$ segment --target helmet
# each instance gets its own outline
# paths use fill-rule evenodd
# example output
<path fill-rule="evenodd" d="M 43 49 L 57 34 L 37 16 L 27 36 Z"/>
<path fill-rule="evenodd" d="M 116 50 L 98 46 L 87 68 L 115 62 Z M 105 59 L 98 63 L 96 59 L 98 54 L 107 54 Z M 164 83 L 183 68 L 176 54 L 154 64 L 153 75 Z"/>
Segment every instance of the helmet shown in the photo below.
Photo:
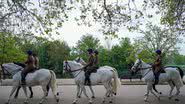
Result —
<path fill-rule="evenodd" d="M 28 51 L 27 52 L 28 55 L 32 55 L 32 51 L 30 50 Z"/>
<path fill-rule="evenodd" d="M 100 53 L 96 50 L 93 52 L 96 54 Z"/>
<path fill-rule="evenodd" d="M 161 54 L 161 50 L 156 50 L 156 52 L 157 54 Z"/>
<path fill-rule="evenodd" d="M 90 53 L 89 54 L 93 53 L 93 49 L 90 48 L 86 50 Z"/>

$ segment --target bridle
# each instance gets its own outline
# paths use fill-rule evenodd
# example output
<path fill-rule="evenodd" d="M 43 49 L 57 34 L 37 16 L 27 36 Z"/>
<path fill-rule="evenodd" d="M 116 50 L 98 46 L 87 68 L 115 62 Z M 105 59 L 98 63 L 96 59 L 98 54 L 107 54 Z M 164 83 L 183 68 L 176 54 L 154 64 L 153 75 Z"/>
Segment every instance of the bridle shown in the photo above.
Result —
<path fill-rule="evenodd" d="M 137 64 L 133 66 L 134 68 L 135 70 L 136 68 L 135 73 L 136 73 L 140 70 L 142 69 L 138 67 L 141 66 L 142 68 L 141 64 L 142 66 L 142 62 L 139 58 L 139 62 L 137 63 L 135 63 Z"/>
<path fill-rule="evenodd" d="M 140 70 L 144 70 L 149 68 L 153 68 L 151 67 L 142 68 L 142 61 L 139 59 L 139 61 L 136 66 L 133 67 L 137 70 L 134 72 L 136 73 Z M 151 69 L 147 71 L 143 76 L 143 77 L 147 75 L 151 70 Z M 141 66 L 140 68 L 137 67 Z"/>
<path fill-rule="evenodd" d="M 71 70 L 71 66 L 69 65 L 68 61 L 65 61 L 65 70 L 69 73 L 76 72 L 77 71 L 81 71 L 75 75 L 74 74 L 75 79 L 83 70 L 82 68 L 75 70 Z"/>

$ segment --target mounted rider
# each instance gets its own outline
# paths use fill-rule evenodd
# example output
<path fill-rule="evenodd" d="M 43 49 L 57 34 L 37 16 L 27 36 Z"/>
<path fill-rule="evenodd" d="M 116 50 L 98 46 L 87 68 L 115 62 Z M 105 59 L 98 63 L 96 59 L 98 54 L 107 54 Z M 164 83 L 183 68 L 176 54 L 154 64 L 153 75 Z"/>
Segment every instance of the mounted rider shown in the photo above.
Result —
<path fill-rule="evenodd" d="M 33 53 L 33 56 L 35 60 L 35 63 L 36 69 L 39 69 L 39 59 L 36 53 Z"/>
<path fill-rule="evenodd" d="M 157 55 L 153 65 L 152 66 L 155 78 L 155 80 L 154 85 L 158 84 L 159 80 L 160 73 L 163 71 L 164 71 L 162 65 L 162 54 L 161 50 L 156 50 L 156 53 Z"/>
<path fill-rule="evenodd" d="M 25 62 L 26 66 L 22 72 L 21 71 L 22 81 L 22 85 L 25 85 L 26 84 L 25 79 L 27 74 L 32 71 L 36 68 L 35 63 L 35 59 L 34 59 L 32 51 L 28 50 L 30 51 L 27 51 L 28 56 L 26 61 Z"/>
<path fill-rule="evenodd" d="M 95 57 L 94 61 L 94 65 L 93 66 L 94 70 L 98 69 L 99 67 L 99 60 L 98 55 L 99 53 L 96 49 L 94 52 L 94 59 Z"/>
<path fill-rule="evenodd" d="M 89 57 L 88 62 L 85 66 L 84 68 L 85 74 L 85 83 L 83 84 L 88 85 L 90 86 L 91 81 L 90 83 L 90 75 L 94 68 L 93 69 L 94 64 L 94 60 L 95 60 L 93 53 L 93 49 L 90 48 L 88 49 L 87 50 Z"/>

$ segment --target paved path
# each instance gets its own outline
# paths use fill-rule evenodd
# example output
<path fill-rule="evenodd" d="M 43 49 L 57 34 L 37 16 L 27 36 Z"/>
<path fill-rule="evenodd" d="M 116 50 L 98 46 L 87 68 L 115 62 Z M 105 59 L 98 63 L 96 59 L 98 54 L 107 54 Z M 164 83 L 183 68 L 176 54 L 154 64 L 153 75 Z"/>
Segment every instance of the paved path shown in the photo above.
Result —
<path fill-rule="evenodd" d="M 122 85 L 144 85 L 145 83 L 139 79 L 132 79 L 132 81 L 131 81 L 128 79 L 122 79 L 121 81 Z M 75 83 L 74 84 L 74 79 L 57 79 L 57 83 L 59 86 L 64 85 L 74 85 Z M 3 80 L 1 86 L 11 86 L 12 84 L 12 79 L 5 79 L 7 80 Z"/>
<path fill-rule="evenodd" d="M 159 101 L 152 95 L 150 95 L 148 103 L 143 101 L 145 90 L 146 92 L 146 86 L 144 85 L 122 85 L 117 96 L 118 97 L 115 97 L 113 104 L 185 104 L 185 85 L 181 90 L 180 101 L 168 100 L 168 97 L 167 97 L 169 89 L 169 86 L 165 85 L 158 85 L 157 88 L 161 91 L 163 92 L 163 96 L 161 97 L 161 101 Z M 63 92 L 61 93 L 60 94 L 60 100 L 59 104 L 72 104 L 72 102 L 75 96 L 76 92 L 76 86 L 70 85 L 66 85 L 64 86 L 59 86 L 58 88 L 58 92 Z M 95 91 L 96 97 L 94 100 L 93 104 L 101 104 L 103 95 L 104 95 L 105 91 L 105 89 L 100 85 L 93 87 Z M 11 88 L 11 86 L 0 86 L 0 104 L 4 104 L 6 102 L 10 92 Z M 34 87 L 33 90 L 34 94 L 34 98 L 33 98 L 29 100 L 31 102 L 28 104 L 39 104 L 39 100 L 42 96 L 43 93 L 40 87 Z M 17 100 L 13 99 L 12 101 L 11 99 L 11 104 L 23 104 L 23 102 L 25 99 L 24 95 L 22 90 L 21 89 L 19 99 Z M 55 104 L 51 94 L 50 92 L 47 101 L 43 104 Z M 80 104 L 88 104 L 87 98 L 86 100 L 84 96 L 83 96 L 81 100 L 77 103 Z M 109 104 L 107 101 L 105 104 Z M 90 90 L 88 89 L 87 89 L 88 91 Z M 90 94 L 89 91 L 88 94 Z"/>

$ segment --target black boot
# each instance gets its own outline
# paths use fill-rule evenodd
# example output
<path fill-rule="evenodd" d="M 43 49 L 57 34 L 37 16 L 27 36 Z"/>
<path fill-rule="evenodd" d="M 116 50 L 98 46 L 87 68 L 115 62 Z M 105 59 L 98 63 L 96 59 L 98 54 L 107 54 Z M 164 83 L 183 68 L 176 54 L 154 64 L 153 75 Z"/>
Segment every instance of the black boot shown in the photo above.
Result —
<path fill-rule="evenodd" d="M 21 74 L 22 78 L 21 79 L 21 85 L 26 85 L 25 78 L 25 76 L 22 72 Z"/>

